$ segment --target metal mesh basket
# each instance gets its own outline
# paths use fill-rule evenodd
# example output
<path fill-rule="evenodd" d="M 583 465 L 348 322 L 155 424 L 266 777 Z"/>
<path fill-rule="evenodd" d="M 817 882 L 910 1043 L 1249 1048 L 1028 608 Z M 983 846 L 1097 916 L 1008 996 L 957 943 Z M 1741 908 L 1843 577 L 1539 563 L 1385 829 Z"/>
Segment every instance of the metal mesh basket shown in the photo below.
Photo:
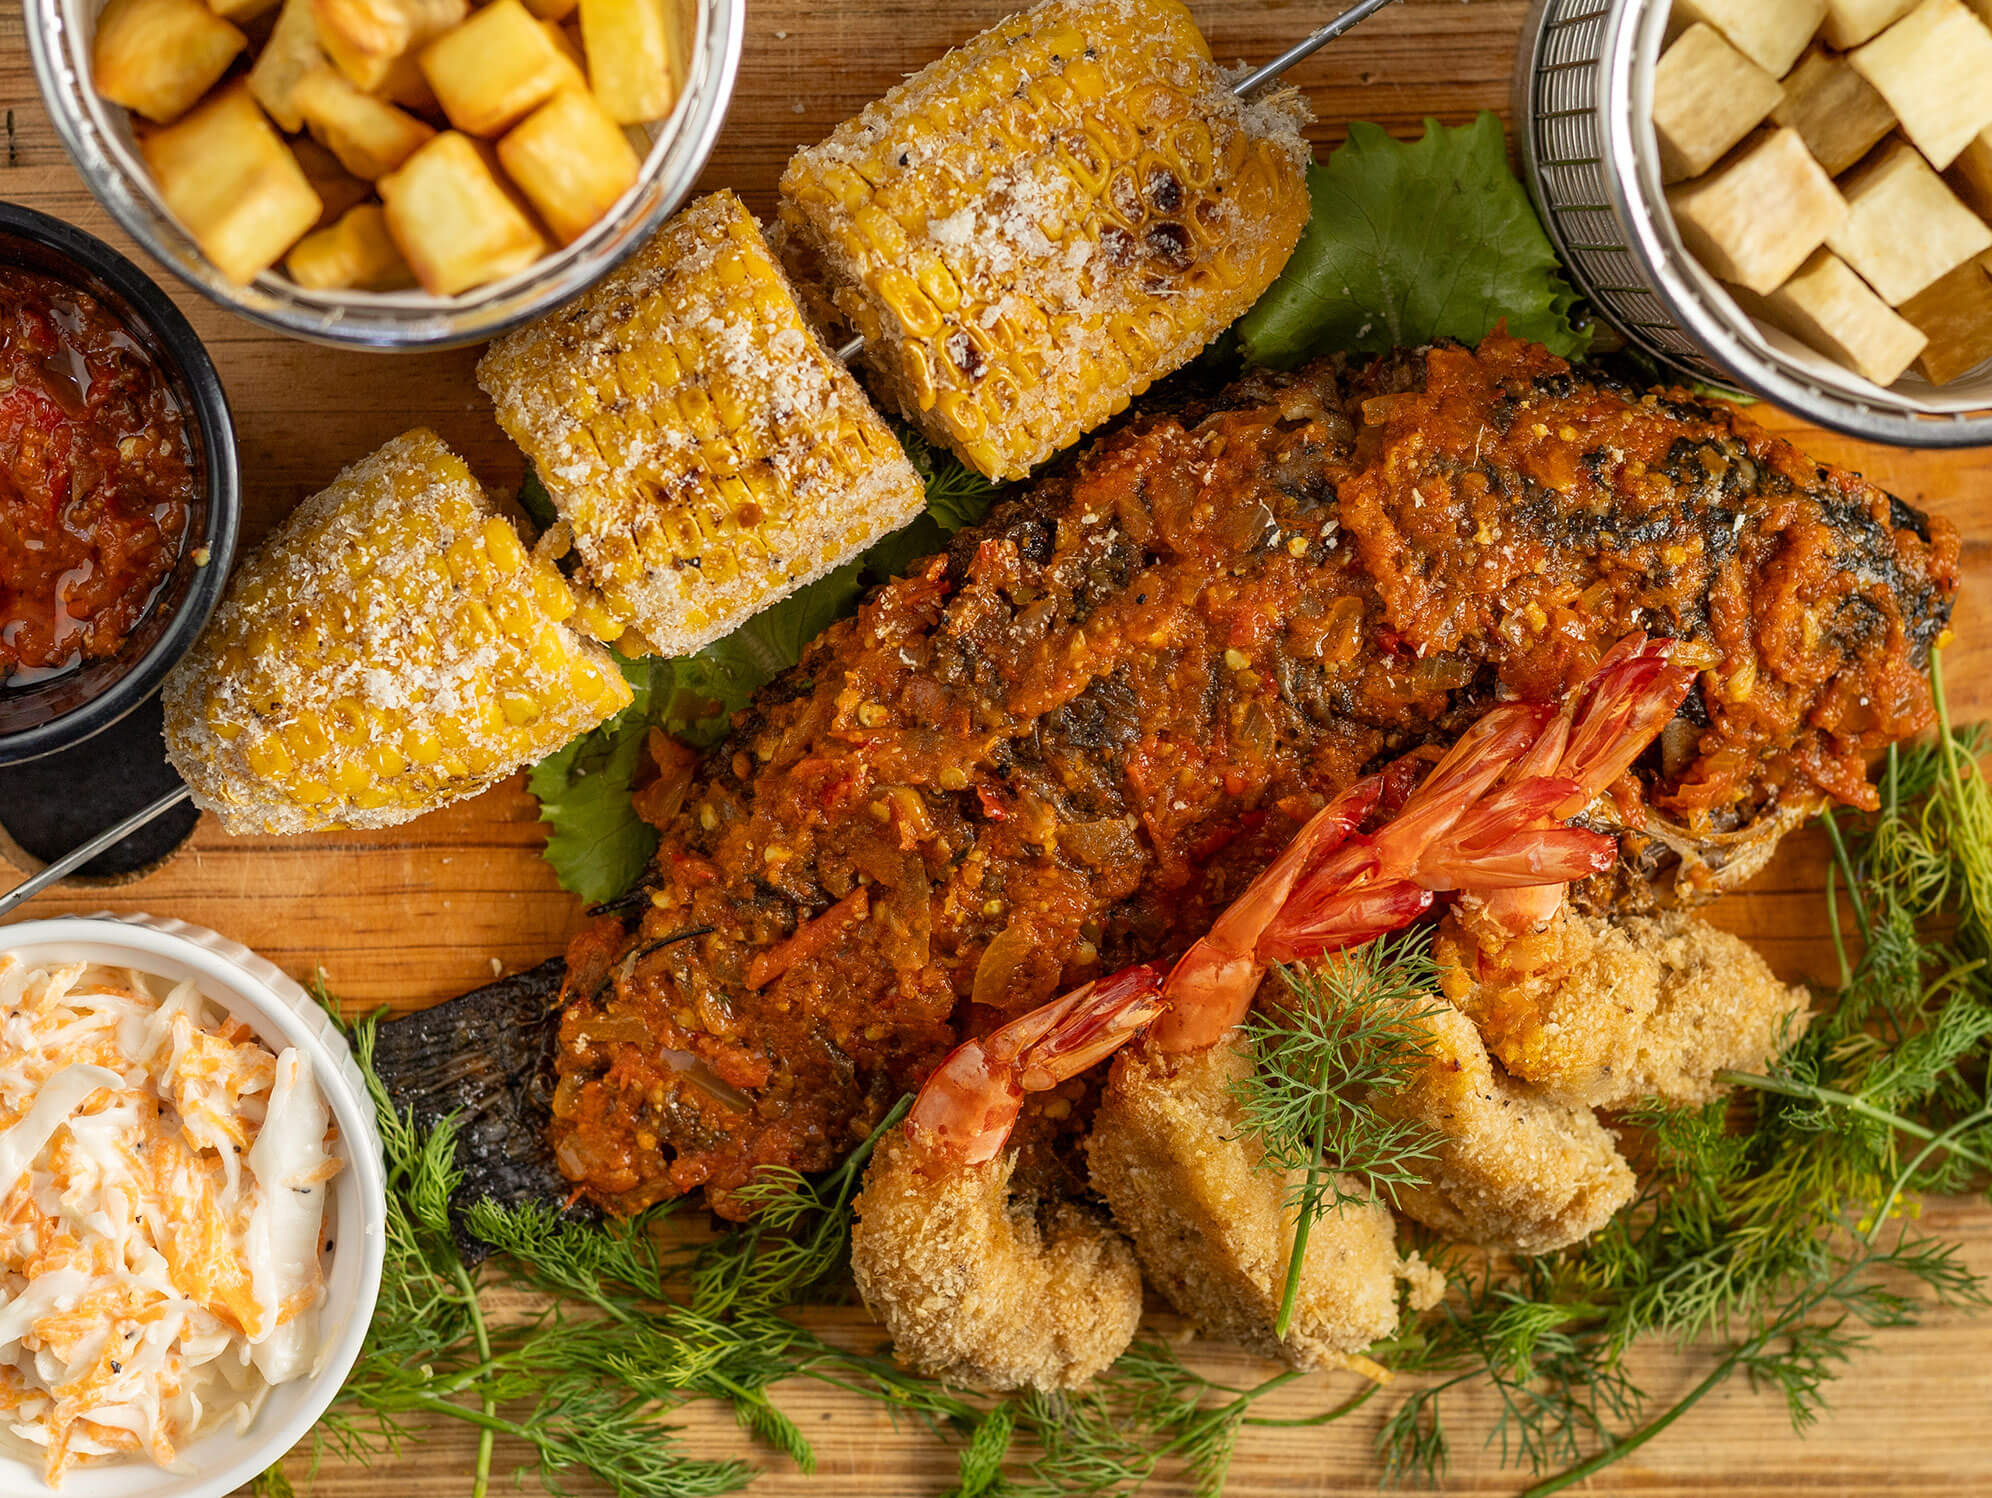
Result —
<path fill-rule="evenodd" d="M 1746 340 L 1735 305 L 1710 293 L 1696 276 L 1667 209 L 1650 125 L 1652 64 L 1661 49 L 1668 7 L 1666 0 L 1534 0 L 1525 20 L 1514 79 L 1513 116 L 1525 181 L 1552 240 L 1579 290 L 1629 341 L 1689 378 L 1742 387 L 1826 426 L 1860 437 L 1929 448 L 1992 444 L 1992 389 L 1979 411 L 1931 416 L 1893 398 L 1864 400 L 1823 385 L 1795 364 Z M 1980 374 L 1979 383 L 1992 388 L 1992 374 Z"/>

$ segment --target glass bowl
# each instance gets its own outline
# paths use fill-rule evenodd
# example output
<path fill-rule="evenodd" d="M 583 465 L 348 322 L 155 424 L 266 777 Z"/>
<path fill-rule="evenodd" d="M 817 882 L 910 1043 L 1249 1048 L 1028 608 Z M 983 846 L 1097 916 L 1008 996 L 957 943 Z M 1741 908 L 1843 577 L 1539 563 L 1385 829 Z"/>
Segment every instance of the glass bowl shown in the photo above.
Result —
<path fill-rule="evenodd" d="M 199 292 L 259 324 L 299 337 L 328 344 L 386 349 L 440 349 L 486 340 L 519 325 L 583 291 L 639 247 L 688 193 L 712 148 L 730 100 L 742 44 L 746 0 L 676 0 L 685 23 L 679 96 L 672 115 L 641 129 L 649 142 L 638 181 L 584 236 L 509 278 L 449 298 L 409 292 L 307 291 L 273 270 L 242 286 L 221 275 L 168 210 L 138 153 L 127 111 L 98 97 L 88 79 L 95 22 L 105 0 L 24 0 L 30 49 L 41 93 L 64 146 L 96 198 L 137 242 Z"/>
<path fill-rule="evenodd" d="M 204 628 L 220 600 L 236 546 L 242 501 L 231 415 L 224 390 L 203 345 L 170 299 L 137 266 L 102 241 L 44 214 L 0 202 L 0 262 L 44 274 L 88 292 L 146 349 L 177 400 L 199 479 L 180 557 L 128 638 L 114 655 L 20 685 L 0 684 L 0 766 L 18 764 L 75 746 L 123 718 L 153 694 Z"/>

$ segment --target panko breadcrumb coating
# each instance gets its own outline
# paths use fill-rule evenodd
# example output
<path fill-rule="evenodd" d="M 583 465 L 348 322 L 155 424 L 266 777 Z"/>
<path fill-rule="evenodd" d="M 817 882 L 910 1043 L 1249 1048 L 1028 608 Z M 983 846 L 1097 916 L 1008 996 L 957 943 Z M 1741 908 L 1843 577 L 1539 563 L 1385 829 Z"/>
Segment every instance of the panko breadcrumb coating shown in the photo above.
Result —
<path fill-rule="evenodd" d="M 1548 1097 L 1498 1072 L 1473 1024 L 1457 1010 L 1442 1004 L 1423 1022 L 1430 1037 L 1430 1061 L 1404 1090 L 1372 1099 L 1380 1113 L 1428 1123 L 1442 1138 L 1424 1186 L 1401 1192 L 1399 1204 L 1406 1214 L 1452 1240 L 1531 1253 L 1547 1252 L 1586 1238 L 1630 1200 L 1636 1184 L 1633 1173 L 1616 1149 L 1615 1136 L 1587 1109 Z"/>
<path fill-rule="evenodd" d="M 1093 1212 L 1065 1201 L 1041 1214 L 1037 1202 L 1010 1194 L 1014 1152 L 982 1166 L 956 1166 L 929 1174 L 930 1155 L 900 1128 L 880 1144 L 855 1205 L 851 1268 L 866 1306 L 889 1329 L 898 1355 L 929 1375 L 994 1392 L 1031 1388 L 1046 1392 L 1081 1387 L 1115 1361 L 1135 1335 L 1142 1308 L 1142 1277 L 1128 1244 Z"/>
<path fill-rule="evenodd" d="M 1118 1057 L 1088 1145 L 1092 1180 L 1132 1239 L 1149 1281 L 1206 1333 L 1304 1369 L 1350 1365 L 1352 1355 L 1397 1329 L 1399 1280 L 1409 1281 L 1412 1307 L 1423 1310 L 1444 1295 L 1444 1279 L 1413 1254 L 1401 1258 L 1394 1247 L 1395 1221 L 1382 1206 L 1348 1207 L 1324 1215 L 1313 1227 L 1289 1333 L 1283 1340 L 1274 1333 L 1293 1233 L 1289 1175 L 1266 1169 L 1232 1090 L 1253 1065 L 1247 1053 L 1227 1044 L 1171 1058 L 1144 1046 Z"/>
<path fill-rule="evenodd" d="M 1650 916 L 1584 915 L 1566 909 L 1542 934 L 1504 945 L 1475 931 L 1470 915 L 1449 923 L 1438 945 L 1447 997 L 1477 1026 L 1489 1049 L 1510 1074 L 1561 1100 L 1586 1106 L 1624 1108 L 1652 1095 L 1680 1105 L 1705 1103 L 1720 1093 L 1713 1074 L 1722 1068 L 1757 1069 L 1801 1026 L 1810 998 L 1804 989 L 1782 984 L 1748 943 L 1680 910 Z"/>

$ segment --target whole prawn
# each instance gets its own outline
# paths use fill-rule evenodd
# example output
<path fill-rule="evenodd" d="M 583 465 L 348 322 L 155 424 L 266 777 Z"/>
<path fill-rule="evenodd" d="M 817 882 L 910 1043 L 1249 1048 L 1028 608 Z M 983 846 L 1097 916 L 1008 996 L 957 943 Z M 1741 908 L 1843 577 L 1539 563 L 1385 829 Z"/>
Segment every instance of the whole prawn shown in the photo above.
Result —
<path fill-rule="evenodd" d="M 1310 961 L 1399 929 L 1429 914 L 1443 897 L 1475 898 L 1517 924 L 1553 915 L 1566 884 L 1612 867 L 1616 839 L 1568 823 L 1626 770 L 1677 709 L 1694 673 L 1670 662 L 1672 643 L 1633 636 L 1617 645 L 1565 705 L 1501 704 L 1476 722 L 1406 795 L 1419 761 L 1409 758 L 1348 788 L 1313 816 L 1267 869 L 1168 970 L 1143 964 L 1089 984 L 952 1051 L 926 1083 L 896 1135 L 883 1143 L 858 1200 L 852 1262 L 860 1290 L 904 1354 L 928 1371 L 993 1388 L 1066 1388 L 1085 1382 L 1123 1350 L 1140 1317 L 1140 1278 L 1109 1224 L 1067 1203 L 1046 1235 L 1033 1205 L 1010 1200 L 1007 1144 L 1027 1095 L 1057 1087 L 1141 1038 L 1140 1054 L 1117 1061 L 1103 1115 L 1120 1103 L 1128 1117 L 1133 1088 L 1177 1084 L 1208 1099 L 1225 1098 L 1224 1067 L 1189 1064 L 1213 1053 L 1247 1015 L 1270 965 Z M 1389 1279 L 1408 1278 L 1429 1296 L 1430 1275 L 1394 1254 L 1390 1216 L 1377 1206 L 1368 1215 L 1345 1213 L 1322 1260 L 1359 1259 L 1385 1278 L 1358 1288 L 1359 1314 L 1329 1285 L 1316 1298 L 1333 1330 L 1315 1339 L 1308 1361 L 1340 1358 L 1389 1331 L 1397 1316 Z M 1093 1139 L 1094 1180 L 1125 1221 L 1178 1190 L 1156 1190 L 1156 1167 L 1182 1155 L 1181 1138 L 1155 1150 L 1155 1126 L 1113 1131 L 1104 1115 Z M 1262 1171 L 1231 1169 L 1231 1218 L 1241 1218 L 1236 1182 L 1256 1177 L 1261 1219 L 1284 1221 L 1283 1184 Z M 1231 1264 L 1220 1294 L 1236 1301 L 1241 1283 L 1276 1279 L 1265 1263 L 1249 1274 Z M 1239 1129 L 1212 1128 L 1203 1144 L 1224 1151 L 1250 1150 Z M 1149 1111 L 1181 1120 L 1183 1108 Z M 1091 1268 L 1075 1280 L 1076 1258 Z"/>

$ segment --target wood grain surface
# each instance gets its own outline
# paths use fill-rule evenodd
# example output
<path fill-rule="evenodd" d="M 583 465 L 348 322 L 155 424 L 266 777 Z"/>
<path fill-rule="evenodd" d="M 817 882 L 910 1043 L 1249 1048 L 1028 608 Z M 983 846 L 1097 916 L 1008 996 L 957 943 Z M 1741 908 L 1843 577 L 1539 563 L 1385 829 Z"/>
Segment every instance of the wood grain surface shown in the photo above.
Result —
<path fill-rule="evenodd" d="M 302 978 L 318 969 L 354 1004 L 416 1008 L 556 952 L 581 915 L 539 858 L 535 806 L 516 780 L 475 801 L 388 832 L 289 840 L 227 837 L 207 820 L 180 855 L 142 881 L 112 889 L 64 886 L 28 913 L 143 910 L 210 926 L 250 945 Z M 1938 1315 L 1922 1330 L 1884 1336 L 1836 1387 L 1834 1413 L 1804 1441 L 1792 1435 L 1778 1400 L 1733 1383 L 1665 1435 L 1582 1490 L 1602 1494 L 1992 1494 L 1992 1450 L 1983 1425 L 1992 1408 L 1992 1321 Z M 521 468 L 471 379 L 475 350 L 421 357 L 339 353 L 282 339 L 220 312 L 150 265 L 186 311 L 214 357 L 236 409 L 250 543 L 346 463 L 417 422 L 435 427 L 495 487 L 515 483 Z M 736 100 L 702 187 L 734 186 L 763 214 L 788 153 L 1011 8 L 1010 0 L 753 0 Z M 1522 0 L 1404 0 L 1294 73 L 1318 114 L 1317 140 L 1339 141 L 1346 119 L 1375 119 L 1401 135 L 1430 115 L 1455 123 L 1486 107 L 1504 112 Z M 1911 503 L 1954 517 L 1965 527 L 1967 586 L 1949 659 L 1953 695 L 1963 716 L 1992 716 L 1992 627 L 1983 600 L 1992 575 L 1992 450 L 1943 455 L 1876 448 L 1811 430 L 1773 410 L 1758 413 L 1820 458 L 1860 469 Z M 895 1428 L 876 1406 L 802 1385 L 781 1395 L 819 1447 L 820 1471 L 809 1479 L 764 1454 L 755 1493 L 842 1498 L 935 1494 L 947 1487 L 953 1456 L 914 1427 Z M 19 10 L 0 8 L 0 195 L 71 220 L 144 260 L 93 201 L 63 154 L 35 93 Z M 1227 1490 L 1237 1496 L 1374 1493 L 1373 1419 L 1363 1415 L 1323 1430 L 1248 1429 Z M 1752 890 L 1721 903 L 1716 919 L 1755 940 L 1787 978 L 1824 972 L 1820 841 L 1794 837 Z M 311 1483 L 320 1498 L 464 1498 L 473 1441 L 453 1430 L 436 1432 L 397 1466 L 370 1472 L 323 1466 Z M 1221 58 L 1267 58 L 1338 7 L 1308 0 L 1190 0 Z M 1963 1240 L 1977 1269 L 1992 1273 L 1992 1209 L 1944 1202 L 1927 1208 L 1925 1225 Z M 1491 1449 L 1460 1441 L 1447 1491 L 1509 1494 L 1525 1484 Z M 1661 1399 L 1690 1387 L 1705 1363 L 1656 1349 L 1638 1357 L 1639 1376 Z M 744 1442 L 724 1412 L 692 1412 L 687 1437 L 701 1454 L 738 1453 Z M 1302 1386 L 1271 1413 L 1305 1413 L 1344 1398 L 1354 1384 L 1323 1379 Z M 836 1334 L 876 1339 L 861 1310 L 823 1310 L 815 1319 Z M 1198 1349 L 1198 1364 L 1246 1376 L 1253 1361 L 1219 1349 Z"/>

